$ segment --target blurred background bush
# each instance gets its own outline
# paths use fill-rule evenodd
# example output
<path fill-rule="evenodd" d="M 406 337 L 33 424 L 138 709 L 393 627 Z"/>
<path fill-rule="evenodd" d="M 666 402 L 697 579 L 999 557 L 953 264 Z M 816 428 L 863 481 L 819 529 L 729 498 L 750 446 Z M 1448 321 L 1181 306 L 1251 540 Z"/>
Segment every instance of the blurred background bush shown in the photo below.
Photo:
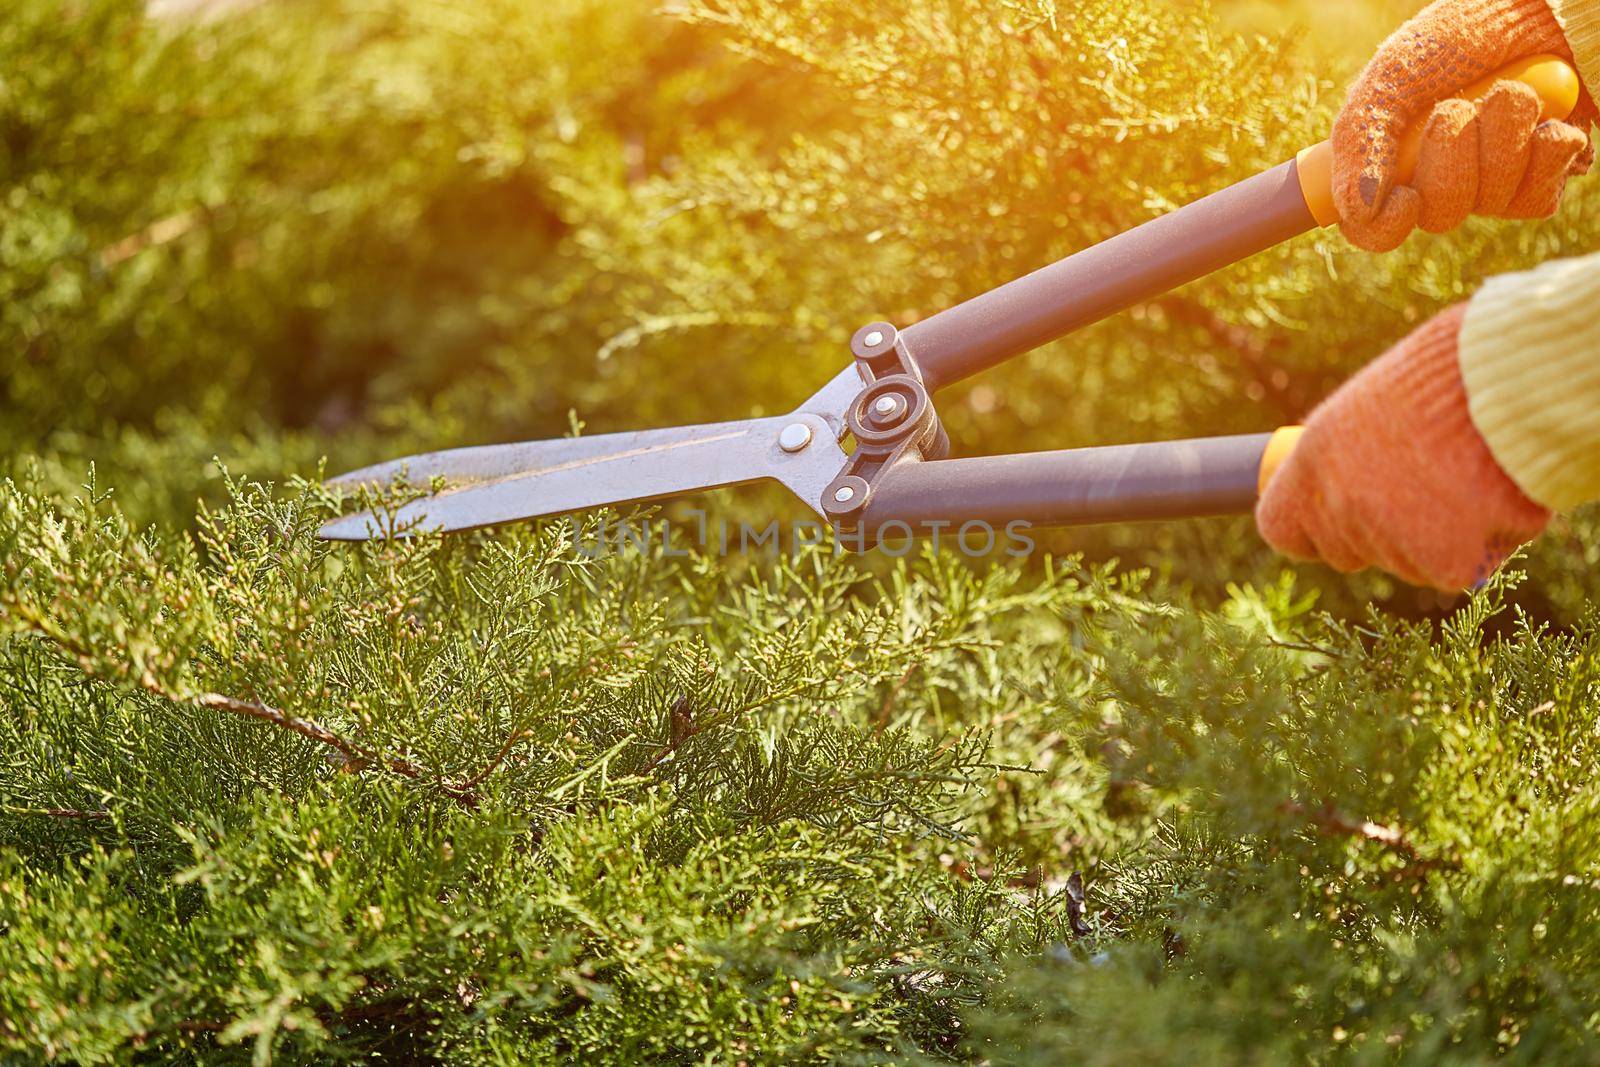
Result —
<path fill-rule="evenodd" d="M 1231 0 L 1220 3 L 870 3 L 654 0 L 260 3 L 150 20 L 134 0 L 18 0 L 1 28 L 0 215 L 0 436 L 12 458 L 39 457 L 70 487 L 92 459 L 136 517 L 177 524 L 218 484 L 213 454 L 241 473 L 275 479 L 429 447 L 560 435 L 578 418 L 591 432 L 771 412 L 797 400 L 839 366 L 852 327 L 875 316 L 909 322 L 1273 163 L 1326 132 L 1341 86 L 1371 48 L 1416 3 Z M 1593 244 L 1590 185 L 1583 182 L 1560 221 L 1537 227 L 1484 223 L 1382 259 L 1353 253 L 1335 233 L 1318 233 L 1043 350 L 944 398 L 941 409 L 960 449 L 986 452 L 1259 430 L 1295 420 L 1347 374 L 1438 308 L 1468 296 L 1483 276 Z M 1138 560 L 1211 586 L 1273 567 L 1244 521 L 1070 532 L 1050 546 Z M 1435 601 L 1363 578 L 1356 593 L 1426 613 Z"/>
<path fill-rule="evenodd" d="M 853 326 L 876 316 L 907 323 L 1271 164 L 1326 132 L 1342 83 L 1414 2 L 1024 3 L 1020 4 L 723 0 L 588 0 L 227 4 L 151 20 L 134 0 L 19 0 L 1 28 L 0 215 L 0 438 L 13 458 L 38 457 L 69 487 L 92 459 L 135 517 L 180 524 L 218 483 L 214 454 L 240 473 L 273 479 L 433 447 L 607 430 L 771 412 L 796 401 L 840 365 Z M 1468 296 L 1485 275 L 1591 245 L 1587 183 L 1558 222 L 1540 227 L 1477 224 L 1450 238 L 1418 238 L 1395 257 L 1357 256 L 1333 233 L 1311 236 L 1045 349 L 944 398 L 940 408 L 961 450 L 989 452 L 1259 430 L 1294 421 L 1347 374 L 1438 308 Z M 1275 567 L 1244 522 L 1082 531 L 1051 537 L 1049 547 L 1146 562 L 1210 586 Z M 1436 601 L 1363 578 L 1356 595 L 1427 613 Z"/>

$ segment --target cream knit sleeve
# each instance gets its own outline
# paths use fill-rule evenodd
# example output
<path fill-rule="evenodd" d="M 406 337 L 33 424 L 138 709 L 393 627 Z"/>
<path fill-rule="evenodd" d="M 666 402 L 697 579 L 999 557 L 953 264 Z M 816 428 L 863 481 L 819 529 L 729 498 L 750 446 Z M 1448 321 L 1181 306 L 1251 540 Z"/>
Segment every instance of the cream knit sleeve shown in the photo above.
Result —
<path fill-rule="evenodd" d="M 1471 415 L 1497 461 L 1531 499 L 1559 511 L 1600 498 L 1600 254 L 1548 263 L 1530 271 L 1493 278 L 1471 301 L 1460 337 L 1460 362 Z"/>
<path fill-rule="evenodd" d="M 1586 86 L 1593 87 L 1600 85 L 1600 0 L 1549 0 L 1550 5 L 1563 29 L 1573 50 L 1580 77 Z"/>

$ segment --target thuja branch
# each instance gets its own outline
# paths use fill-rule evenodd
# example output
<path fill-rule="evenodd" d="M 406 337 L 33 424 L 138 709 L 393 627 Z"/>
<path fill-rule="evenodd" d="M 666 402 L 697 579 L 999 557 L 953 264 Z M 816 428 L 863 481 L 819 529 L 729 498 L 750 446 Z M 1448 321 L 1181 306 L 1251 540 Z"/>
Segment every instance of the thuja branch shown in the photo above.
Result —
<path fill-rule="evenodd" d="M 15 815 L 27 815 L 54 818 L 90 820 L 104 820 L 112 818 L 112 813 L 106 810 L 65 808 L 56 807 L 34 808 L 9 805 L 0 805 L 0 809 Z"/>
<path fill-rule="evenodd" d="M 370 766 L 379 766 L 408 779 L 432 784 L 454 800 L 468 807 L 476 806 L 479 797 L 473 787 L 484 775 L 478 775 L 464 783 L 456 783 L 430 776 L 419 766 L 399 756 L 387 755 L 349 740 L 316 721 L 296 716 L 258 700 L 242 699 L 216 693 L 184 694 L 171 691 L 147 672 L 130 679 L 138 689 L 169 702 L 237 715 L 265 722 L 331 748 L 341 756 L 347 770 L 358 771 Z M 52 622 L 29 604 L 9 599 L 2 605 L 8 614 L 26 623 L 29 629 L 75 657 L 85 674 L 105 680 L 107 672 L 100 667 L 94 650 Z"/>
<path fill-rule="evenodd" d="M 470 791 L 486 779 L 504 763 L 518 743 L 530 736 L 530 731 L 519 725 L 512 731 L 499 749 L 481 769 L 468 777 L 455 783 L 452 788 L 459 790 Z"/>
<path fill-rule="evenodd" d="M 472 786 L 483 777 L 479 775 L 461 784 L 429 777 L 420 767 L 398 756 L 387 756 L 344 739 L 319 723 L 292 715 L 258 701 L 239 699 L 215 693 L 204 693 L 186 700 L 145 685 L 147 690 L 174 702 L 193 704 L 200 707 L 228 712 L 266 722 L 333 748 L 343 756 L 348 770 L 359 770 L 371 765 L 379 765 L 408 779 L 431 782 L 451 797 L 469 806 L 475 806 L 479 798 Z"/>

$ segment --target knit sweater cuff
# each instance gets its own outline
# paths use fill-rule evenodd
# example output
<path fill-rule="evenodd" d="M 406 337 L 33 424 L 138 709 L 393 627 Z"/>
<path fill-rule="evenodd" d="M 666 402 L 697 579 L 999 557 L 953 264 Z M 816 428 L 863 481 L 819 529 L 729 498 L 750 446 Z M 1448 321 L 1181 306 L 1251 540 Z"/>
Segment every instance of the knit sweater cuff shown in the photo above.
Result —
<path fill-rule="evenodd" d="M 1471 417 L 1497 462 L 1532 500 L 1559 511 L 1600 498 L 1600 313 L 1600 254 L 1590 256 L 1548 263 L 1532 271 L 1493 278 L 1471 301 L 1461 332 L 1460 362 Z"/>
<path fill-rule="evenodd" d="M 1595 0 L 1549 0 L 1550 5 L 1567 38 L 1572 49 L 1581 80 L 1589 88 L 1600 84 L 1600 3 Z"/>

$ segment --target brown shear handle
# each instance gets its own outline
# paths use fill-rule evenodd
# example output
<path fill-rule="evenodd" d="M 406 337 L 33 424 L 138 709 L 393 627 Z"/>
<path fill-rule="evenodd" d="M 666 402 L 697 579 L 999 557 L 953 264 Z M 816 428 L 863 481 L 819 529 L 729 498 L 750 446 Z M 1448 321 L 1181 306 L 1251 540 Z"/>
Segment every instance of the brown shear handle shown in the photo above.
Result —
<path fill-rule="evenodd" d="M 903 532 L 945 528 L 957 530 L 974 521 L 999 529 L 1019 520 L 1033 526 L 1073 526 L 1236 514 L 1251 511 L 1272 473 L 1292 450 L 1302 430 L 1294 426 L 1270 433 L 1158 442 L 1011 455 L 899 463 L 881 474 L 861 522 L 875 540 L 892 533 L 898 525 Z"/>

